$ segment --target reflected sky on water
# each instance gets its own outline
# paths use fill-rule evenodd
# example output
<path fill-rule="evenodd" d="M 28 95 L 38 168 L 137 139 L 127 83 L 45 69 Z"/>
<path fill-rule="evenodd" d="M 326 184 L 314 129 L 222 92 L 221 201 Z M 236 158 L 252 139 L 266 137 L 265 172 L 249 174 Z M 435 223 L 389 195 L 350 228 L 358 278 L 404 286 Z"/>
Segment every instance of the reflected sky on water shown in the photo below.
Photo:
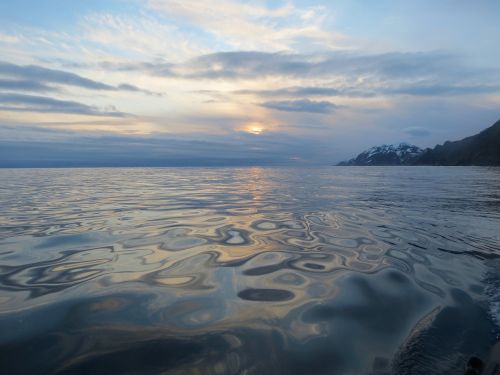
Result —
<path fill-rule="evenodd" d="M 500 169 L 464 167 L 360 168 L 259 168 L 35 169 L 0 170 L 0 365 L 10 373 L 64 374 L 95 373 L 120 374 L 439 374 L 462 369 L 470 354 L 485 356 L 496 339 L 500 314 L 499 275 L 500 237 Z"/>

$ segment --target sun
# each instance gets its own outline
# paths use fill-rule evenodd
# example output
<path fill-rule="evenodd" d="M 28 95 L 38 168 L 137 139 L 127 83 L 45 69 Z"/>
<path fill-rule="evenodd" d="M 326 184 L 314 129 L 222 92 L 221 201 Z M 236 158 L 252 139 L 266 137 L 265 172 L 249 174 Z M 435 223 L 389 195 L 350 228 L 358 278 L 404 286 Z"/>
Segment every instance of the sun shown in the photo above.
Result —
<path fill-rule="evenodd" d="M 249 128 L 248 131 L 253 134 L 258 135 L 262 133 L 263 132 L 263 128 L 261 127 L 255 126 L 253 126 Z"/>
<path fill-rule="evenodd" d="M 244 131 L 255 135 L 259 135 L 263 133 L 264 129 L 264 127 L 261 123 L 257 122 L 253 122 L 251 123 L 247 123 L 244 128 Z"/>

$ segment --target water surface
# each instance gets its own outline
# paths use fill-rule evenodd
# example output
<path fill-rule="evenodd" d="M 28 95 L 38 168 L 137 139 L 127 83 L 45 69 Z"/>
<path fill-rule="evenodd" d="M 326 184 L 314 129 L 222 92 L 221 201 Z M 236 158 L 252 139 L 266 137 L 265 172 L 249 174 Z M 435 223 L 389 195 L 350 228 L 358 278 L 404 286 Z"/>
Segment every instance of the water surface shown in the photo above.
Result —
<path fill-rule="evenodd" d="M 251 168 L 35 169 L 0 170 L 0 368 L 7 374 L 438 374 L 460 371 L 471 354 L 486 357 L 500 330 L 500 297 L 496 288 L 500 283 L 500 168 L 449 167 L 327 168 Z"/>

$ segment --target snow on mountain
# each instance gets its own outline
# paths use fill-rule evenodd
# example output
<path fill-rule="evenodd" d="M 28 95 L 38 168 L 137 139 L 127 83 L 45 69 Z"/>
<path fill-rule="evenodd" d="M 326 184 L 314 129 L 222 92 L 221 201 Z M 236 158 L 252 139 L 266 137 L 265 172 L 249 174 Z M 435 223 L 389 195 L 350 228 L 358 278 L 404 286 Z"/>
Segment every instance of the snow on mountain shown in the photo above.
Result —
<path fill-rule="evenodd" d="M 406 143 L 399 143 L 401 144 L 387 145 L 386 144 L 379 146 L 373 147 L 361 153 L 355 158 L 339 163 L 339 165 L 356 165 L 360 166 L 377 165 L 381 166 L 386 165 L 409 165 L 424 151 L 417 146 Z"/>

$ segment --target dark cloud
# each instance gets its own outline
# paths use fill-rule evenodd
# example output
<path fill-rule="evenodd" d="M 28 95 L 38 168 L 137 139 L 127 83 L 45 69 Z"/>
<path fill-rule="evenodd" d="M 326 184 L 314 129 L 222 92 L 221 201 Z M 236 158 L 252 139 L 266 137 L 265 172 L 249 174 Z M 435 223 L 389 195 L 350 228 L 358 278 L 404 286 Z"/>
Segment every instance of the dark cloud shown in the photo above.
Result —
<path fill-rule="evenodd" d="M 10 63 L 0 61 L 0 76 L 4 76 L 9 78 L 9 80 L 5 80 L 4 85 L 8 85 L 13 82 L 12 78 L 17 79 L 21 86 L 16 87 L 20 91 L 22 86 L 26 87 L 26 91 L 44 91 L 39 88 L 54 89 L 51 85 L 56 85 L 73 86 L 93 90 L 124 91 L 142 92 L 148 94 L 155 94 L 150 91 L 141 89 L 135 86 L 128 84 L 122 84 L 117 87 L 83 77 L 76 74 L 64 71 L 47 68 L 35 65 L 30 65 L 22 66 Z"/>
<path fill-rule="evenodd" d="M 296 112 L 325 113 L 330 113 L 334 111 L 337 107 L 335 104 L 327 101 L 312 101 L 308 99 L 301 99 L 303 100 L 281 101 L 273 101 L 262 103 L 260 105 L 267 108 L 283 111 Z"/>
<path fill-rule="evenodd" d="M 76 62 L 68 59 L 56 58 L 39 58 L 36 60 L 46 64 L 56 64 L 64 68 L 71 69 L 88 69 L 127 72 L 128 71 L 142 71 L 155 72 L 164 75 L 170 75 L 174 74 L 170 72 L 171 68 L 175 67 L 175 64 L 162 60 L 157 60 L 153 62 L 140 62 L 118 61 L 105 61 L 83 62 Z"/>
<path fill-rule="evenodd" d="M 237 90 L 231 93 L 238 95 L 253 95 L 270 98 L 273 97 L 309 97 L 317 96 L 322 97 L 372 97 L 378 95 L 400 95 L 423 96 L 452 96 L 478 94 L 500 92 L 500 85 L 458 85 L 454 84 L 410 83 L 402 85 L 398 83 L 389 83 L 382 87 L 344 87 L 340 88 L 330 87 L 289 87 L 271 90 Z M 199 91 L 197 92 L 215 96 L 217 92 Z M 386 87 L 390 84 L 395 87 Z"/>
<path fill-rule="evenodd" d="M 307 79 L 324 79 L 334 83 L 321 86 L 288 87 L 270 90 L 239 90 L 235 94 L 253 94 L 265 97 L 292 97 L 299 98 L 317 96 L 333 96 L 370 97 L 378 95 L 412 95 L 419 96 L 460 95 L 495 92 L 500 91 L 500 69 L 489 69 L 471 66 L 460 56 L 443 52 L 411 52 L 405 53 L 395 52 L 379 54 L 365 54 L 342 51 L 312 55 L 284 53 L 271 53 L 252 51 L 240 51 L 238 52 L 223 52 L 204 55 L 179 63 L 172 63 L 164 61 L 144 62 L 112 62 L 106 61 L 93 63 L 92 68 L 114 71 L 140 71 L 154 76 L 213 80 L 221 79 L 230 80 L 263 78 L 268 76 Z M 133 91 L 140 90 L 125 84 L 117 87 Z"/>
<path fill-rule="evenodd" d="M 137 64 L 136 68 L 155 75 L 188 79 L 221 79 L 230 80 L 262 78 L 271 76 L 296 78 L 330 80 L 330 84 L 319 86 L 298 86 L 267 90 L 237 90 L 235 94 L 252 94 L 263 97 L 281 97 L 298 98 L 320 96 L 372 97 L 378 95 L 449 96 L 500 92 L 500 69 L 489 69 L 470 66 L 464 59 L 452 54 L 441 52 L 390 53 L 366 55 L 349 52 L 338 52 L 321 55 L 309 55 L 244 51 L 242 52 L 225 52 L 203 55 L 180 64 L 161 63 Z"/>
<path fill-rule="evenodd" d="M 233 92 L 233 94 L 242 95 L 247 95 L 249 94 L 264 97 L 310 97 L 315 96 L 326 97 L 330 96 L 367 97 L 371 97 L 376 94 L 372 89 L 352 88 L 354 87 L 344 88 L 306 86 L 308 87 L 288 87 L 271 90 L 237 90 Z M 209 92 L 198 91 L 201 93 L 211 94 Z M 214 91 L 212 95 L 217 94 Z"/>
<path fill-rule="evenodd" d="M 27 112 L 58 113 L 80 114 L 84 115 L 122 117 L 126 116 L 126 114 L 118 111 L 112 107 L 108 110 L 103 110 L 96 107 L 72 101 L 60 100 L 47 97 L 20 94 L 4 93 L 0 93 L 0 110 L 8 111 Z"/>
<path fill-rule="evenodd" d="M 181 77 L 214 79 L 221 78 L 251 78 L 267 76 L 318 77 L 356 75 L 374 75 L 378 77 L 391 78 L 433 76 L 441 74 L 450 74 L 463 73 L 470 70 L 464 67 L 456 56 L 443 53 L 389 53 L 373 55 L 366 55 L 344 52 L 331 53 L 327 55 L 307 55 L 280 53 L 248 52 L 224 52 L 201 56 L 181 64 L 168 66 L 167 70 L 163 64 L 156 65 L 152 64 L 147 68 L 152 72 L 157 74 L 183 76 Z"/>
<path fill-rule="evenodd" d="M 328 87 L 289 87 L 285 88 L 270 90 L 238 90 L 233 93 L 238 94 L 256 94 L 260 96 L 271 97 L 294 96 L 292 97 L 317 96 L 337 96 L 341 95 L 342 91 L 336 88 Z"/>
<path fill-rule="evenodd" d="M 325 163 L 332 159 L 332 148 L 330 144 L 317 139 L 278 133 L 271 133 L 256 135 L 245 133 L 235 133 L 227 136 L 194 135 L 188 136 L 168 136 L 163 135 L 147 136 L 68 136 L 62 133 L 61 138 L 53 141 L 31 140 L 0 140 L 0 167 L 27 167 L 112 166 L 199 166 L 222 165 L 244 166 L 251 165 L 280 165 L 306 163 L 312 164 Z M 52 129 L 50 136 L 54 136 Z"/>
<path fill-rule="evenodd" d="M 56 91 L 58 90 L 54 87 L 52 87 L 40 82 L 30 80 L 20 79 L 4 79 L 0 78 L 0 90 L 21 91 L 43 92 Z"/>
<path fill-rule="evenodd" d="M 0 73 L 1 75 L 39 82 L 75 86 L 95 90 L 115 90 L 116 88 L 110 85 L 88 79 L 80 76 L 76 74 L 63 71 L 45 68 L 40 66 L 32 65 L 21 66 L 5 62 L 0 62 Z"/>
<path fill-rule="evenodd" d="M 106 62 L 96 63 L 102 69 L 123 71 L 140 70 L 154 75 L 179 77 L 195 79 L 242 79 L 272 76 L 301 77 L 357 76 L 372 75 L 379 77 L 391 78 L 431 76 L 469 73 L 473 73 L 474 69 L 467 68 L 456 55 L 439 52 L 424 52 L 402 53 L 397 52 L 367 55 L 356 53 L 339 51 L 321 55 L 311 55 L 284 53 L 272 53 L 253 51 L 239 51 L 237 52 L 224 52 L 202 55 L 181 63 L 172 63 L 163 61 L 155 62 L 126 63 Z"/>
<path fill-rule="evenodd" d="M 135 92 L 141 92 L 149 95 L 162 96 L 164 95 L 162 93 L 158 93 L 151 91 L 143 89 L 141 89 L 133 85 L 127 84 L 121 84 L 117 86 L 117 88 L 118 90 Z"/>

